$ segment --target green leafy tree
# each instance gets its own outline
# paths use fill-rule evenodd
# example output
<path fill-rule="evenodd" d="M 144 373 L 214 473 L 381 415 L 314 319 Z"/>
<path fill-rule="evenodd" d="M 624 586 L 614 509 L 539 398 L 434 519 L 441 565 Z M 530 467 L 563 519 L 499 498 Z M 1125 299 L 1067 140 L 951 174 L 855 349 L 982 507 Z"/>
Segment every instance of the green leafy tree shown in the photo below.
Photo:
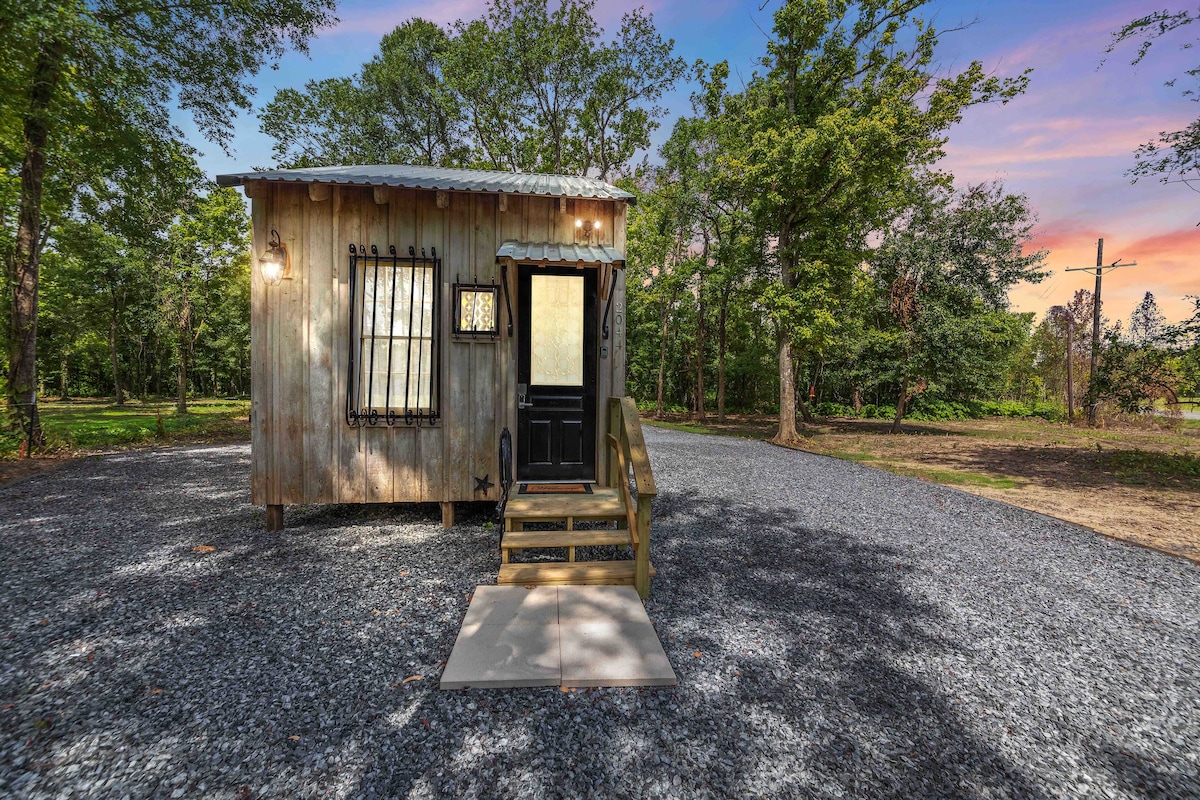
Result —
<path fill-rule="evenodd" d="M 1167 349 L 1153 343 L 1137 344 L 1113 332 L 1108 335 L 1100 355 L 1093 395 L 1096 401 L 1113 403 L 1121 413 L 1134 414 L 1151 412 L 1159 400 L 1178 406 L 1178 391 L 1182 382 L 1178 361 Z"/>
<path fill-rule="evenodd" d="M 1027 78 L 1003 79 L 987 76 L 979 62 L 973 62 L 960 74 L 940 78 L 934 73 L 938 31 L 918 14 L 924 0 L 789 0 L 776 12 L 762 72 L 746 88 L 745 147 L 730 157 L 754 190 L 756 214 L 776 239 L 779 280 L 763 297 L 775 317 L 779 335 L 780 422 L 776 440 L 787 441 L 796 437 L 795 355 L 805 358 L 831 339 L 872 232 L 882 230 L 914 194 L 916 170 L 931 165 L 942 155 L 946 129 L 959 120 L 965 107 L 990 100 L 1005 101 L 1024 90 Z"/>
<path fill-rule="evenodd" d="M 1158 340 L 1162 333 L 1166 322 L 1165 316 L 1158 307 L 1156 299 L 1151 292 L 1146 292 L 1141 302 L 1131 313 L 1128 335 L 1131 342 L 1138 345 L 1143 345 Z"/>
<path fill-rule="evenodd" d="M 379 53 L 356 76 L 310 81 L 303 91 L 281 89 L 262 112 L 262 130 L 274 138 L 278 161 L 291 167 L 343 163 L 413 163 L 617 177 L 637 151 L 646 147 L 664 112 L 657 102 L 686 72 L 686 64 L 673 54 L 673 41 L 661 38 L 650 17 L 639 9 L 626 14 L 615 37 L 609 42 L 594 18 L 594 0 L 567 0 L 552 7 L 546 0 L 491 0 L 482 19 L 458 22 L 446 29 L 421 19 L 409 20 L 382 39 Z"/>
<path fill-rule="evenodd" d="M 196 199 L 175 222 L 169 230 L 161 268 L 163 277 L 162 316 L 165 337 L 174 343 L 176 363 L 176 406 L 178 414 L 186 413 L 190 374 L 189 365 L 199 339 L 210 331 L 215 308 L 215 287 L 228 282 L 230 278 L 248 275 L 246 260 L 250 234 L 248 217 L 240 195 L 235 189 L 211 187 L 207 194 Z"/>
<path fill-rule="evenodd" d="M 10 292 L 8 404 L 32 448 L 43 441 L 36 406 L 36 354 L 39 262 L 46 235 L 45 206 L 47 179 L 70 182 L 73 157 L 131 164 L 128 158 L 112 158 L 115 150 L 131 151 L 180 136 L 164 122 L 173 103 L 190 112 L 203 135 L 226 145 L 232 132 L 231 109 L 250 109 L 250 76 L 282 55 L 287 45 L 302 49 L 318 27 L 332 23 L 332 0 L 217 0 L 213 2 L 178 2 L 115 0 L 88 3 L 53 0 L 1 0 L 0 55 L 5 65 L 0 84 L 0 134 L 6 139 L 10 167 L 20 175 L 15 226 L 5 265 Z M 86 139 L 87 148 L 66 146 Z"/>
<path fill-rule="evenodd" d="M 280 89 L 260 114 L 261 129 L 275 139 L 276 162 L 285 167 L 299 167 L 347 164 L 408 163 L 455 167 L 470 161 L 470 149 L 465 138 L 465 113 L 459 98 L 445 80 L 444 71 L 453 41 L 438 25 L 419 18 L 407 21 L 382 38 L 379 54 L 365 64 L 358 76 L 306 82 L 304 90 Z"/>
<path fill-rule="evenodd" d="M 1180 130 L 1160 132 L 1158 139 L 1141 145 L 1135 152 L 1136 162 L 1130 173 L 1134 179 L 1157 175 L 1162 182 L 1194 180 L 1200 161 L 1200 117 Z M 1131 21 L 1115 32 L 1106 52 L 1111 53 L 1126 42 L 1138 41 L 1137 52 L 1130 64 L 1137 65 L 1147 57 L 1156 41 L 1163 37 L 1168 37 L 1200 19 L 1200 10 L 1194 11 L 1187 9 L 1176 11 L 1165 9 L 1146 14 Z M 1200 77 L 1200 66 L 1185 71 L 1184 75 L 1189 84 L 1182 88 L 1182 95 L 1194 102 L 1200 102 L 1200 96 L 1192 82 Z M 1180 49 L 1191 50 L 1195 44 L 1194 40 L 1180 43 Z M 1167 80 L 1166 86 L 1177 86 L 1178 78 Z"/>
<path fill-rule="evenodd" d="M 1006 194 L 998 183 L 977 185 L 951 196 L 938 191 L 889 232 L 871 261 L 872 270 L 894 326 L 895 348 L 895 375 L 899 386 L 892 432 L 898 434 L 906 409 L 915 397 L 939 382 L 952 392 L 980 391 L 994 378 L 1006 355 L 1027 337 L 1031 318 L 1007 314 L 1008 290 L 1021 281 L 1040 282 L 1046 275 L 1043 269 L 1047 251 L 1025 252 L 1035 220 L 1025 196 Z"/>

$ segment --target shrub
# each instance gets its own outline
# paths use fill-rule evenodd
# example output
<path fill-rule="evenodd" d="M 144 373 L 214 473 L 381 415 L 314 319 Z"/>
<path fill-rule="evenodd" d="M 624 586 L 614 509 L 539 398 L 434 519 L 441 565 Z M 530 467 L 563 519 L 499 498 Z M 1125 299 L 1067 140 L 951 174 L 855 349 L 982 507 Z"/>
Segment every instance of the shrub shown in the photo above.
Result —
<path fill-rule="evenodd" d="M 834 402 L 820 402 L 817 407 L 817 415 L 824 417 L 853 417 L 857 415 L 852 408 L 843 404 Z"/>

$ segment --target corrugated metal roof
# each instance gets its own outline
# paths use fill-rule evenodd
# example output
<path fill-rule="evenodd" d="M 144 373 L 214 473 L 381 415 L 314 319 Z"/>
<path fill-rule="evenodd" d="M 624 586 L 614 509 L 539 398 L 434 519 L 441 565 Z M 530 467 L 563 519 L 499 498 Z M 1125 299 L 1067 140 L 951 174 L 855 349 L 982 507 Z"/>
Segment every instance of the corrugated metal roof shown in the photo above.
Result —
<path fill-rule="evenodd" d="M 625 256 L 616 248 L 600 245 L 585 245 L 537 242 L 537 243 L 508 240 L 503 243 L 497 252 L 497 257 L 506 257 L 518 261 L 602 264 L 624 263 Z"/>
<path fill-rule="evenodd" d="M 440 190 L 504 193 L 575 198 L 591 198 L 621 200 L 633 204 L 635 196 L 601 180 L 571 176 L 475 170 L 409 165 L 373 165 L 369 166 L 335 166 L 300 169 L 286 169 L 218 175 L 216 179 L 220 186 L 238 186 L 254 180 L 384 186 Z"/>

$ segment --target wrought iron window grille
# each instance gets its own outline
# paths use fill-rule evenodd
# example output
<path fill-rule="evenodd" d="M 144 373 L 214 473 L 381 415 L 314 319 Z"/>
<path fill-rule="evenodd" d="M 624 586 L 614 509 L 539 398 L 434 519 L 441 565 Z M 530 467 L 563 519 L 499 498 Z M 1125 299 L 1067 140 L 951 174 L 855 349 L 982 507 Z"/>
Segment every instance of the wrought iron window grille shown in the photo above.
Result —
<path fill-rule="evenodd" d="M 436 424 L 440 417 L 440 382 L 441 338 L 439 322 L 441 261 L 432 247 L 428 256 L 423 247 L 419 257 L 410 245 L 407 257 L 398 255 L 395 246 L 388 246 L 388 255 L 380 255 L 377 246 L 350 245 L 350 295 L 348 368 L 346 381 L 345 420 L 351 427 Z M 386 357 L 379 352 L 381 344 L 386 351 Z M 376 381 L 383 381 L 382 394 Z"/>
<path fill-rule="evenodd" d="M 483 338 L 497 339 L 499 335 L 499 287 L 496 283 L 487 284 L 479 283 L 477 275 L 474 283 L 461 283 L 458 275 L 453 288 L 453 331 L 456 337 Z"/>

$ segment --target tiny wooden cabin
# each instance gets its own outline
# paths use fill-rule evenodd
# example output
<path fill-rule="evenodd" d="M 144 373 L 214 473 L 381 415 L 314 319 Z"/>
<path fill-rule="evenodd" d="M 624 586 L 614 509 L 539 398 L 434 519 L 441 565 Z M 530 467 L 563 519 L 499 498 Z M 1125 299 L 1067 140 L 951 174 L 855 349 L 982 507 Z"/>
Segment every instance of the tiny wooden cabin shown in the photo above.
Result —
<path fill-rule="evenodd" d="M 622 500 L 592 514 L 538 513 L 527 497 L 521 520 L 510 501 L 506 527 L 522 534 L 522 521 L 554 517 L 573 527 L 574 519 L 612 519 L 637 539 L 635 505 L 617 471 L 627 461 L 645 474 L 637 485 L 654 495 L 644 451 L 633 405 L 625 399 L 625 211 L 634 196 L 596 179 L 390 165 L 265 171 L 217 176 L 219 185 L 241 185 L 252 202 L 253 237 L 252 304 L 252 500 L 267 507 L 268 528 L 283 527 L 283 507 L 290 504 L 439 502 L 446 526 L 452 524 L 455 501 L 499 501 L 502 492 L 501 439 L 509 431 L 517 494 L 523 482 L 581 484 L 592 499 Z M 542 510 L 572 511 L 563 495 L 549 494 Z"/>

